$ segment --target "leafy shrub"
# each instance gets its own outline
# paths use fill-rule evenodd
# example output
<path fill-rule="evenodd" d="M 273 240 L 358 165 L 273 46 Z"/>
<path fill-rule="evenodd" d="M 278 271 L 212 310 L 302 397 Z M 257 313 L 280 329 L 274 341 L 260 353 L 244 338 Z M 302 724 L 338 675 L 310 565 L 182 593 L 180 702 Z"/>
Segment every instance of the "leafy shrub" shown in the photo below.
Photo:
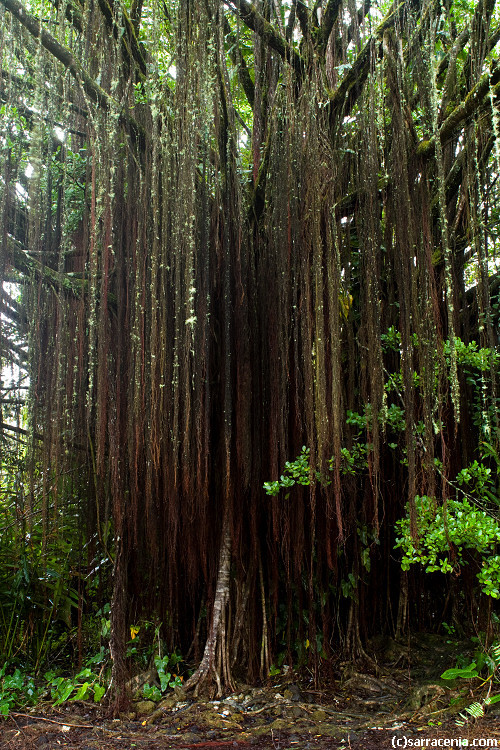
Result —
<path fill-rule="evenodd" d="M 73 678 L 57 677 L 51 672 L 45 673 L 45 678 L 50 688 L 50 692 L 56 706 L 69 701 L 87 700 L 93 696 L 94 702 L 99 703 L 102 699 L 105 693 L 106 688 L 99 682 L 99 676 L 92 672 L 90 668 L 85 668 Z"/>
<path fill-rule="evenodd" d="M 33 677 L 22 672 L 21 668 L 16 668 L 12 674 L 7 673 L 8 666 L 6 662 L 0 671 L 0 716 L 7 716 L 12 709 L 35 704 L 44 695 L 50 694 L 55 706 L 60 705 L 68 701 L 88 700 L 92 698 L 95 703 L 100 703 L 105 693 L 106 687 L 102 682 L 101 676 L 96 674 L 87 666 L 73 677 L 56 676 L 55 671 L 46 672 L 42 681 L 36 684 Z"/>
<path fill-rule="evenodd" d="M 12 708 L 17 707 L 23 707 L 35 703 L 43 690 L 37 689 L 32 677 L 24 674 L 17 668 L 11 675 L 7 674 L 7 666 L 5 663 L 0 670 L 0 716 L 7 716 Z"/>
<path fill-rule="evenodd" d="M 154 659 L 155 666 L 160 684 L 160 689 L 155 685 L 150 685 L 147 682 L 143 687 L 143 697 L 148 700 L 157 701 L 161 699 L 162 695 L 167 689 L 182 685 L 182 677 L 170 671 L 174 668 L 182 661 L 182 657 L 174 651 L 172 654 L 161 657 L 157 655 Z"/>
<path fill-rule="evenodd" d="M 171 670 L 177 666 L 182 661 L 182 657 L 175 652 L 171 654 L 163 657 L 157 656 L 154 660 L 160 682 L 161 693 L 165 692 L 168 687 L 173 688 L 182 684 L 182 680 L 178 675 L 173 674 Z"/>
<path fill-rule="evenodd" d="M 445 506 L 437 505 L 433 498 L 426 496 L 417 496 L 415 500 L 417 518 L 418 540 L 411 535 L 409 514 L 396 524 L 399 532 L 395 547 L 403 549 L 402 570 L 408 570 L 411 564 L 420 563 L 429 572 L 440 571 L 444 573 L 452 572 L 456 567 L 468 563 L 463 554 L 466 550 L 476 553 L 481 563 L 481 568 L 478 577 L 483 592 L 496 599 L 500 598 L 500 556 L 495 554 L 496 546 L 500 540 L 500 525 L 496 517 L 487 511 L 479 509 L 467 498 L 460 500 L 448 500 Z M 453 548 L 453 560 L 450 546 Z"/>

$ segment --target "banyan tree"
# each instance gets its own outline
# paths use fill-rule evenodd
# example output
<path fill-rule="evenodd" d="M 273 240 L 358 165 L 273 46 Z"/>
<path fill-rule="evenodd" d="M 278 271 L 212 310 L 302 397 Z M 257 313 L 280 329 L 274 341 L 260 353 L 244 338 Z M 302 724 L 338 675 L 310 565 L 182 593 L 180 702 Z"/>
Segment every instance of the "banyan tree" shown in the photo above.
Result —
<path fill-rule="evenodd" d="M 4 419 L 4 439 L 22 432 L 26 440 L 26 476 L 22 512 L 50 541 L 71 507 L 84 539 L 80 576 L 89 579 L 96 559 L 112 559 L 111 647 L 116 688 L 124 684 L 130 624 L 142 617 L 158 617 L 164 642 L 197 662 L 187 688 L 215 684 L 229 690 L 236 679 L 265 677 L 273 660 L 320 665 L 339 651 L 363 659 L 370 635 L 429 626 L 479 595 L 469 579 L 457 585 L 444 606 L 445 578 L 402 572 L 395 549 L 394 523 L 407 515 L 414 540 L 419 538 L 418 499 L 426 496 L 438 509 L 457 493 L 456 475 L 477 458 L 478 444 L 488 443 L 491 469 L 499 450 L 497 229 L 500 158 L 500 70 L 496 51 L 500 26 L 495 0 L 394 0 L 160 0 L 0 0 L 0 219 L 3 359 L 27 370 L 29 387 L 24 420 L 16 429 Z M 473 352 L 482 362 L 467 370 Z"/>

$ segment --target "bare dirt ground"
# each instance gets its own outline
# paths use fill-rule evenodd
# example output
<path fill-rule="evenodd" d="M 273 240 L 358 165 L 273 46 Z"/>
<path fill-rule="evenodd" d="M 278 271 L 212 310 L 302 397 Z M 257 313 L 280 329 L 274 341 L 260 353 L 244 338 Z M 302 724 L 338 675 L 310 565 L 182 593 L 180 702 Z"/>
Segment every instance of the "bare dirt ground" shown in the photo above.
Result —
<path fill-rule="evenodd" d="M 258 750 L 349 750 L 383 750 L 393 747 L 459 747 L 458 740 L 463 739 L 462 747 L 473 746 L 474 739 L 478 747 L 500 747 L 500 717 L 486 717 L 464 727 L 457 727 L 453 719 L 446 720 L 439 726 L 430 726 L 423 719 L 404 722 L 395 717 L 375 715 L 362 721 L 342 719 L 324 726 L 319 722 L 303 723 L 276 728 L 271 721 L 264 731 L 254 734 L 248 725 L 216 732 L 195 724 L 179 729 L 172 724 L 144 725 L 139 721 L 103 721 L 96 717 L 87 724 L 73 716 L 71 722 L 67 716 L 54 714 L 50 717 L 38 714 L 28 717 L 13 714 L 0 729 L 0 747 L 4 750 L 31 750 L 37 748 L 52 750 L 63 748 L 70 750 L 113 750 L 135 748 L 139 750 L 153 750 L 182 748 L 224 750 L 251 748 Z M 450 740 L 447 745 L 442 744 L 445 739 Z"/>
<path fill-rule="evenodd" d="M 439 679 L 440 674 L 455 663 L 457 645 L 432 636 L 423 636 L 408 648 L 389 639 L 379 644 L 376 669 L 363 672 L 344 664 L 341 673 L 318 691 L 307 676 L 282 675 L 257 688 L 242 685 L 236 693 L 219 700 L 193 700 L 179 691 L 156 705 L 138 700 L 118 719 L 108 719 L 102 709 L 86 703 L 73 704 L 57 710 L 47 704 L 28 711 L 15 713 L 0 722 L 0 750 L 59 750 L 117 750 L 122 749 L 152 750 L 184 748 L 219 750 L 254 748 L 258 750 L 379 750 L 402 747 L 500 747 L 500 703 L 486 708 L 485 716 L 475 720 L 469 717 L 462 727 L 456 724 L 468 705 L 481 698 L 481 692 L 471 693 L 471 684 L 463 681 L 450 685 Z"/>

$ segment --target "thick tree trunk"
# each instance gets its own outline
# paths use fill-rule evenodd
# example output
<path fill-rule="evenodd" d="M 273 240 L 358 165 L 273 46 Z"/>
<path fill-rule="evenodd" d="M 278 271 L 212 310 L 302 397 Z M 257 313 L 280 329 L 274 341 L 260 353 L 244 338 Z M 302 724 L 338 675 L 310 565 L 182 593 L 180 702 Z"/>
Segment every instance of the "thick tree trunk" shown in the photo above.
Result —
<path fill-rule="evenodd" d="M 221 695 L 224 687 L 232 688 L 230 666 L 227 657 L 227 639 L 225 609 L 229 597 L 231 550 L 231 539 L 228 519 L 226 514 L 223 527 L 216 589 L 211 622 L 203 656 L 199 666 L 192 676 L 188 679 L 184 687 L 186 691 L 194 688 L 194 696 L 198 695 L 199 691 L 211 676 L 217 684 L 217 695 Z M 220 675 L 222 671 L 224 679 L 224 685 L 222 685 Z M 215 660 L 218 653 L 219 659 Z"/>

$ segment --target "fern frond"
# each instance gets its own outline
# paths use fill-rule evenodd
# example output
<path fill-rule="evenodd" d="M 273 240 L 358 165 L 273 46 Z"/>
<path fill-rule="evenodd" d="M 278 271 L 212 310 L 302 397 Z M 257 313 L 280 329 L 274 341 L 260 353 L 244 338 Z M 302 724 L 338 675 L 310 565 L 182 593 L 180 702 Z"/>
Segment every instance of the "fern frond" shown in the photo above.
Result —
<path fill-rule="evenodd" d="M 496 641 L 491 647 L 491 654 L 497 668 L 500 668 L 500 642 Z"/>
<path fill-rule="evenodd" d="M 476 719 L 484 717 L 484 708 L 482 704 L 478 702 L 475 702 L 465 708 L 465 711 L 472 717 Z"/>

